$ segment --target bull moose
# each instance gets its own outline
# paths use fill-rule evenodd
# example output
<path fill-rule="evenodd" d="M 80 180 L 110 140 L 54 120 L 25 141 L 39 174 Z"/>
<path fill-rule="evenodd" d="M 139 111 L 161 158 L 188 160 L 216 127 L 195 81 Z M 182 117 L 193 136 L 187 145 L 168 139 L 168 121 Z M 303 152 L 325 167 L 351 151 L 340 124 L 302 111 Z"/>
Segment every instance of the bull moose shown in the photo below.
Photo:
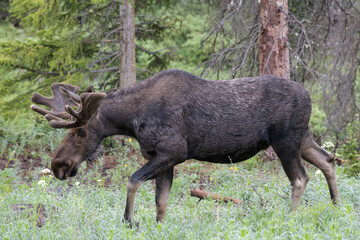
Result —
<path fill-rule="evenodd" d="M 331 197 L 335 205 L 339 198 L 335 172 L 334 156 L 317 145 L 312 138 L 308 125 L 311 112 L 311 102 L 309 94 L 302 85 L 272 75 L 238 79 L 217 81 L 206 80 L 181 70 L 166 70 L 135 86 L 112 93 L 97 93 L 91 88 L 78 96 L 79 88 L 73 85 L 56 83 L 51 86 L 53 95 L 50 99 L 34 92 L 32 102 L 52 108 L 50 111 L 32 104 L 31 109 L 43 115 L 53 128 L 69 128 L 68 133 L 58 148 L 51 162 L 51 167 L 56 178 L 63 180 L 76 175 L 82 161 L 94 162 L 101 154 L 101 140 L 112 135 L 125 135 L 135 138 L 139 143 L 142 155 L 149 161 L 130 177 L 127 187 L 127 198 L 124 219 L 131 224 L 135 194 L 140 185 L 149 179 L 155 179 L 156 221 L 163 221 L 164 219 L 173 178 L 174 166 L 189 159 L 226 164 L 244 161 L 267 147 L 272 146 L 280 160 L 284 170 L 291 183 L 292 210 L 296 210 L 309 179 L 302 162 L 302 158 L 322 171 L 327 181 Z"/>

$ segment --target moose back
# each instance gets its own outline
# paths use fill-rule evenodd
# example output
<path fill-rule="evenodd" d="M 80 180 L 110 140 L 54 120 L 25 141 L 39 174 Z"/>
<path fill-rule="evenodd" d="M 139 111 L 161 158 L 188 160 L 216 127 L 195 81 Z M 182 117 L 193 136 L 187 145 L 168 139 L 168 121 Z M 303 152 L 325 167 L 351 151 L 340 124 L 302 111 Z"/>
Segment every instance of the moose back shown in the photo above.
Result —
<path fill-rule="evenodd" d="M 32 104 L 31 109 L 45 116 L 53 128 L 69 128 L 68 133 L 54 155 L 51 166 L 55 176 L 62 180 L 75 176 L 82 161 L 95 161 L 101 154 L 101 140 L 111 135 L 128 135 L 138 140 L 142 155 L 149 161 L 131 176 L 128 182 L 126 207 L 124 217 L 127 222 L 132 222 L 135 193 L 141 184 L 150 179 L 156 179 L 156 220 L 160 222 L 164 219 L 173 178 L 174 166 L 190 159 L 227 164 L 239 162 L 247 159 L 271 145 L 281 161 L 284 170 L 291 183 L 291 195 L 293 211 L 297 208 L 309 178 L 302 163 L 302 158 L 320 169 L 325 175 L 333 202 L 336 203 L 339 197 L 334 166 L 334 156 L 318 146 L 313 140 L 308 127 L 311 111 L 311 101 L 308 93 L 304 87 L 294 82 L 270 75 L 257 77 L 218 81 L 209 81 L 180 70 L 168 70 L 158 74 L 134 87 L 107 94 L 94 92 L 92 87 L 78 96 L 79 88 L 68 84 L 52 84 L 53 97 L 48 98 L 34 92 L 32 102 L 52 108 L 50 111 Z M 75 110 L 71 106 L 75 106 L 79 108 Z"/>

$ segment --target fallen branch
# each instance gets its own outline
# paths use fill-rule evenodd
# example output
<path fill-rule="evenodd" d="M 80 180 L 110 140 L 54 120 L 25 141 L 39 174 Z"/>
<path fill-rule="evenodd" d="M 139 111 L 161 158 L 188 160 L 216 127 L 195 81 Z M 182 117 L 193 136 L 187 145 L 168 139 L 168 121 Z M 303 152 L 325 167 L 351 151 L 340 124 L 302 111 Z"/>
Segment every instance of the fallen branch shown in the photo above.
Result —
<path fill-rule="evenodd" d="M 264 200 L 260 194 L 257 190 L 255 186 L 251 186 L 254 191 L 258 196 L 259 197 L 261 202 L 261 206 L 265 208 L 267 204 L 268 201 L 266 199 L 264 202 Z"/>
<path fill-rule="evenodd" d="M 236 204 L 240 204 L 242 200 L 230 198 L 228 197 L 224 197 L 220 195 L 212 193 L 197 189 L 191 189 L 190 192 L 190 196 L 198 197 L 201 200 L 206 198 L 209 199 L 213 199 L 217 201 L 221 201 L 226 203 L 231 202 Z"/>

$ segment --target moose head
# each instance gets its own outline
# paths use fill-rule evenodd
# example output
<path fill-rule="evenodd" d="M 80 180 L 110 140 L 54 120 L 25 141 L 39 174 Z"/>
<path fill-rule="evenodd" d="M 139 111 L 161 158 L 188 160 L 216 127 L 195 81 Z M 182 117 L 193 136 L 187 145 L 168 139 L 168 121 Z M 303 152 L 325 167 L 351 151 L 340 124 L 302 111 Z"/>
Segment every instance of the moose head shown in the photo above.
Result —
<path fill-rule="evenodd" d="M 56 83 L 51 85 L 51 89 L 54 95 L 50 98 L 46 97 L 38 93 L 34 93 L 31 99 L 33 103 L 43 105 L 49 107 L 50 111 L 35 105 L 31 105 L 32 110 L 44 116 L 50 122 L 50 126 L 54 128 L 65 128 L 69 129 L 68 133 L 57 150 L 51 162 L 51 167 L 57 179 L 63 180 L 76 175 L 80 163 L 85 160 L 91 162 L 97 159 L 101 152 L 101 127 L 91 127 L 99 124 L 97 120 L 97 109 L 106 97 L 106 93 L 95 93 L 93 87 L 89 87 L 84 93 L 78 95 L 79 88 L 69 84 Z M 76 111 L 73 107 L 77 107 Z"/>

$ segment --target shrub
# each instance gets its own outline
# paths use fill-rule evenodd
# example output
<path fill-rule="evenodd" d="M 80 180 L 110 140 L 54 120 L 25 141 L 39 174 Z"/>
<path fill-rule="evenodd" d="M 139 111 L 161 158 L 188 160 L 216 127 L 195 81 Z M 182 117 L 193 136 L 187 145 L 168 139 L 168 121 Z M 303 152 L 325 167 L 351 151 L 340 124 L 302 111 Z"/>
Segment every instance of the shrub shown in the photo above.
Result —
<path fill-rule="evenodd" d="M 359 133 L 356 132 L 358 131 L 354 131 L 352 127 L 350 127 L 348 137 L 345 143 L 339 149 L 338 153 L 340 153 L 341 157 L 347 160 L 347 167 L 345 170 L 346 173 L 351 176 L 359 176 L 360 170 L 360 163 L 359 142 Z"/>

